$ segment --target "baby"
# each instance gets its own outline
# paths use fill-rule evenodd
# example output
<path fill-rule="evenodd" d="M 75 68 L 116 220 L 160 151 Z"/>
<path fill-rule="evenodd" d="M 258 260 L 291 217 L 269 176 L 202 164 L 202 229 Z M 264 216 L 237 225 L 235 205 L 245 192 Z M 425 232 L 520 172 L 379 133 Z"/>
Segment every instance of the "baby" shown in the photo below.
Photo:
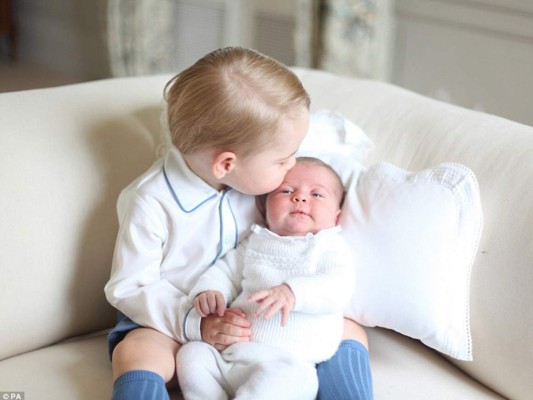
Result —
<path fill-rule="evenodd" d="M 202 316 L 213 314 L 223 315 L 228 303 L 244 311 L 251 323 L 252 334 L 250 342 L 235 343 L 221 352 L 209 344 L 199 341 L 186 343 L 178 353 L 178 379 L 186 400 L 215 398 L 256 399 L 316 399 L 318 386 L 315 364 L 333 357 L 340 343 L 343 329 L 343 311 L 351 295 L 353 268 L 349 248 L 339 235 L 340 228 L 337 224 L 344 195 L 344 188 L 340 179 L 332 168 L 318 159 L 306 157 L 298 158 L 296 164 L 286 175 L 281 185 L 269 194 L 258 198 L 258 202 L 265 214 L 266 228 L 254 224 L 250 235 L 238 247 L 216 263 L 200 278 L 190 293 L 196 310 Z"/>

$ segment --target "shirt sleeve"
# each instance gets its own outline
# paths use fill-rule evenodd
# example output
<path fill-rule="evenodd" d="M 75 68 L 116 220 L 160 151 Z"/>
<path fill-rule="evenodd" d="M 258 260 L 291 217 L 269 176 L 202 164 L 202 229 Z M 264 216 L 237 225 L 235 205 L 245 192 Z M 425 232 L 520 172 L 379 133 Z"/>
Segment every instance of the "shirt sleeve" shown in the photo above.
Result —
<path fill-rule="evenodd" d="M 305 313 L 315 313 L 326 314 L 339 312 L 343 312 L 352 294 L 354 286 L 354 271 L 355 267 L 349 246 L 340 238 L 330 242 L 327 247 L 322 253 L 319 258 L 316 273 L 309 276 L 291 278 L 286 282 L 294 293 L 295 297 L 295 304 L 294 311 Z"/>
<path fill-rule="evenodd" d="M 128 207 L 124 210 L 116 243 L 111 275 L 110 279 L 105 287 L 105 293 L 108 300 L 112 305 L 140 325 L 153 328 L 182 343 L 194 339 L 187 336 L 187 332 L 196 339 L 201 338 L 200 329 L 200 317 L 193 314 L 189 315 L 192 307 L 186 294 L 161 277 L 161 264 L 163 257 L 163 245 L 169 233 L 163 218 L 152 204 L 146 204 L 151 200 L 143 199 L 138 196 L 133 198 Z M 186 332 L 185 327 L 186 323 L 189 325 Z"/>

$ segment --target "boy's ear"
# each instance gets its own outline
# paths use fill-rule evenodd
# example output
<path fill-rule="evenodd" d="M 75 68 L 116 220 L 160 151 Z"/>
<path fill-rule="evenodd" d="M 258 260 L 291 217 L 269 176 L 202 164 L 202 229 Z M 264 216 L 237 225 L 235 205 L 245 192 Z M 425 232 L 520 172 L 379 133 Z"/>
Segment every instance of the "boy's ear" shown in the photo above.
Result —
<path fill-rule="evenodd" d="M 212 163 L 212 172 L 214 176 L 218 179 L 224 178 L 227 174 L 231 173 L 235 165 L 237 158 L 236 154 L 230 151 L 223 151 L 225 152 L 217 153 L 214 157 Z"/>

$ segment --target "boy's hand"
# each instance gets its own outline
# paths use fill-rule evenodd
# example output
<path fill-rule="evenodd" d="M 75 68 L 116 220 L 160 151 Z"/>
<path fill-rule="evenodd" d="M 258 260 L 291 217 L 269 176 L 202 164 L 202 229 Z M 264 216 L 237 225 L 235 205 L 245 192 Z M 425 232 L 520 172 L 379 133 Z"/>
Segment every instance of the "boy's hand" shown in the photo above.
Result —
<path fill-rule="evenodd" d="M 242 310 L 235 308 L 228 308 L 222 317 L 216 314 L 211 314 L 201 320 L 201 332 L 203 341 L 212 345 L 218 350 L 221 351 L 233 344 L 239 342 L 250 341 L 251 332 L 250 323 Z"/>
<path fill-rule="evenodd" d="M 201 317 L 206 317 L 211 314 L 216 314 L 219 316 L 223 316 L 226 309 L 226 305 L 224 297 L 222 293 L 218 291 L 210 290 L 212 291 L 206 291 L 199 294 L 194 298 L 193 303 L 196 310 Z"/>
<path fill-rule="evenodd" d="M 261 303 L 253 315 L 258 316 L 265 312 L 264 318 L 267 319 L 271 318 L 275 313 L 281 310 L 282 316 L 281 326 L 286 326 L 290 312 L 294 307 L 295 301 L 295 297 L 290 287 L 286 284 L 280 284 L 282 285 L 275 286 L 269 289 L 259 291 L 253 294 L 248 298 L 248 302 L 256 302 Z"/>

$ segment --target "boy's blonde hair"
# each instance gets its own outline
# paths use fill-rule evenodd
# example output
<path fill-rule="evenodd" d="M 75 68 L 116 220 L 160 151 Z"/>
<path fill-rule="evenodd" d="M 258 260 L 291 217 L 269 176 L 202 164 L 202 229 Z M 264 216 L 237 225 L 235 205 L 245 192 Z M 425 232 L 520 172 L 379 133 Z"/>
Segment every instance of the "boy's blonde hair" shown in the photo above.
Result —
<path fill-rule="evenodd" d="M 277 61 L 253 50 L 239 47 L 227 47 L 209 53 L 170 80 L 165 87 L 165 96 L 168 106 L 168 124 L 172 142 L 180 152 L 185 154 L 208 148 L 213 148 L 238 152 L 242 156 L 251 155 L 253 151 L 266 145 L 279 128 L 284 117 L 289 117 L 303 110 L 309 110 L 310 99 L 297 76 L 285 66 Z"/>

